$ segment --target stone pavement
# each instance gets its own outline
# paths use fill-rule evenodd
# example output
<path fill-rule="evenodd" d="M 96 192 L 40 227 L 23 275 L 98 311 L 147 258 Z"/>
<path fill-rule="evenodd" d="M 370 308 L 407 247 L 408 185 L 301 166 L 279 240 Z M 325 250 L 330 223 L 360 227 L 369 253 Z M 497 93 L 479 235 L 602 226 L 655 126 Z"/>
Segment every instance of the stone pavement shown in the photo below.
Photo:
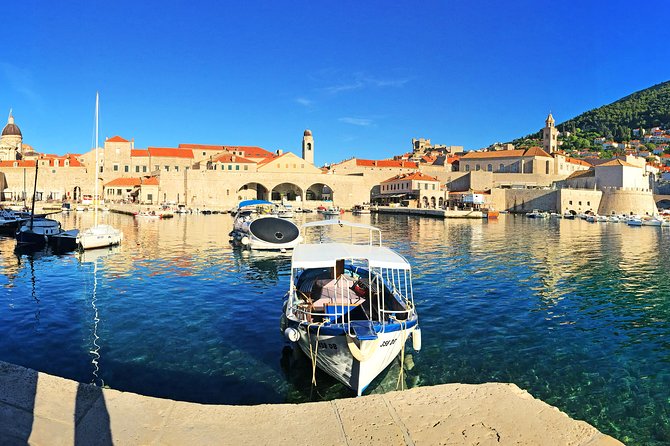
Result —
<path fill-rule="evenodd" d="M 610 446 L 622 444 L 582 421 L 577 421 L 512 384 L 485 384 L 477 385 L 449 384 L 326 402 L 248 406 L 227 406 L 205 405 L 147 397 L 78 383 L 0 361 L 0 445 L 108 445 L 320 445 L 563 445 Z"/>

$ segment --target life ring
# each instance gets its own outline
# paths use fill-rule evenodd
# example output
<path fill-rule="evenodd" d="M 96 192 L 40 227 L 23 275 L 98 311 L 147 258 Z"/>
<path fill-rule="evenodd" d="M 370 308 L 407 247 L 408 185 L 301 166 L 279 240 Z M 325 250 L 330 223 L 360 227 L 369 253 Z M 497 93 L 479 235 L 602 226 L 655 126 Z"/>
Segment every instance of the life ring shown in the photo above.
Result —
<path fill-rule="evenodd" d="M 353 338 L 347 334 L 346 337 L 348 347 L 353 356 L 360 362 L 365 362 L 373 356 L 377 349 L 379 345 L 379 341 L 378 339 L 367 341 L 360 341 L 362 347 L 357 346 Z"/>

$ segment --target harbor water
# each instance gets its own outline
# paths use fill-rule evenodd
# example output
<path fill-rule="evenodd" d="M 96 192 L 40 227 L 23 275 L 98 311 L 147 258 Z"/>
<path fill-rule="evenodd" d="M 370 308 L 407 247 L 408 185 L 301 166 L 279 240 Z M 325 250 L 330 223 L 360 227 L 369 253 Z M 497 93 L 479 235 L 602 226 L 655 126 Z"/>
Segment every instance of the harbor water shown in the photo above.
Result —
<path fill-rule="evenodd" d="M 386 244 L 404 255 L 413 266 L 414 293 L 422 332 L 423 350 L 415 353 L 408 342 L 402 377 L 399 359 L 371 385 L 367 393 L 386 392 L 397 388 L 449 383 L 512 382 L 546 402 L 630 445 L 670 444 L 670 228 L 630 227 L 623 224 L 501 216 L 499 221 L 450 220 L 390 215 L 347 216 L 343 218 L 381 227 Z M 0 238 L 0 360 L 75 380 L 151 396 L 214 404 L 249 404 L 316 401 L 352 396 L 352 392 L 319 370 L 313 387 L 310 358 L 292 351 L 278 329 L 283 299 L 289 284 L 290 254 L 255 253 L 232 248 L 227 240 L 233 219 L 227 215 L 182 215 L 169 220 L 142 220 L 119 214 L 105 214 L 104 221 L 124 231 L 124 244 L 112 250 L 61 255 L 16 252 L 13 238 Z M 92 212 L 58 216 L 65 228 L 85 228 L 93 224 Z M 315 213 L 297 216 L 297 222 L 324 218 Z"/>

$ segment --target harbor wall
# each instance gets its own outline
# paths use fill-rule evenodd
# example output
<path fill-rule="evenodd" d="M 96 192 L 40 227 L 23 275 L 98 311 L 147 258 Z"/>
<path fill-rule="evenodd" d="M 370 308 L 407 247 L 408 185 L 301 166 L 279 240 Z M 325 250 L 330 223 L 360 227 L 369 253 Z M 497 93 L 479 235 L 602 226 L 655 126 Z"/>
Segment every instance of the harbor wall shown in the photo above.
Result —
<path fill-rule="evenodd" d="M 653 194 L 649 189 L 604 188 L 601 202 L 598 210 L 598 214 L 605 215 L 616 214 L 653 215 L 658 212 Z"/>
<path fill-rule="evenodd" d="M 64 444 L 173 444 L 206 445 L 272 444 L 298 446 L 318 443 L 323 446 L 370 444 L 442 444 L 448 438 L 451 444 L 539 444 L 587 446 L 621 446 L 620 442 L 582 421 L 575 420 L 513 384 L 499 383 L 473 384 L 447 384 L 338 400 L 298 404 L 283 404 L 248 406 L 206 405 L 143 396 L 71 381 L 0 361 L 0 436 L 3 444 L 59 445 Z"/>
<path fill-rule="evenodd" d="M 578 213 L 598 210 L 603 193 L 597 190 L 579 189 L 492 189 L 490 198 L 491 204 L 495 209 L 508 211 L 514 213 L 526 213 L 536 209 L 552 212 L 564 212 L 568 210 L 572 210 Z"/>

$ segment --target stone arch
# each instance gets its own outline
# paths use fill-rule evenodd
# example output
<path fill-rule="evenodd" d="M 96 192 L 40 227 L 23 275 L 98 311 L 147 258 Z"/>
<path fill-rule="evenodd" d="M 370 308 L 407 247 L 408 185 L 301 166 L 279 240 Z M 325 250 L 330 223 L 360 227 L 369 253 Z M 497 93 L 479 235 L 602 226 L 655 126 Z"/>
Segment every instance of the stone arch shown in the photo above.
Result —
<path fill-rule="evenodd" d="M 334 196 L 333 189 L 328 185 L 324 183 L 314 183 L 307 188 L 305 193 L 305 197 L 306 201 L 324 201 L 333 200 Z"/>
<path fill-rule="evenodd" d="M 443 208 L 444 206 L 444 199 L 443 197 L 439 197 L 438 204 L 439 208 Z"/>
<path fill-rule="evenodd" d="M 303 191 L 301 187 L 293 183 L 285 183 L 281 183 L 273 187 L 270 194 L 270 201 L 302 201 Z"/>
<path fill-rule="evenodd" d="M 268 200 L 270 197 L 269 191 L 267 187 L 260 183 L 255 182 L 251 182 L 243 185 L 237 190 L 237 197 L 238 201 L 254 199 L 263 200 Z"/>
<path fill-rule="evenodd" d="M 436 199 L 434 196 L 430 198 L 430 203 L 432 208 L 436 208 Z"/>
<path fill-rule="evenodd" d="M 428 198 L 427 196 L 424 196 L 422 200 L 422 207 L 427 208 L 429 207 L 429 203 Z"/>

